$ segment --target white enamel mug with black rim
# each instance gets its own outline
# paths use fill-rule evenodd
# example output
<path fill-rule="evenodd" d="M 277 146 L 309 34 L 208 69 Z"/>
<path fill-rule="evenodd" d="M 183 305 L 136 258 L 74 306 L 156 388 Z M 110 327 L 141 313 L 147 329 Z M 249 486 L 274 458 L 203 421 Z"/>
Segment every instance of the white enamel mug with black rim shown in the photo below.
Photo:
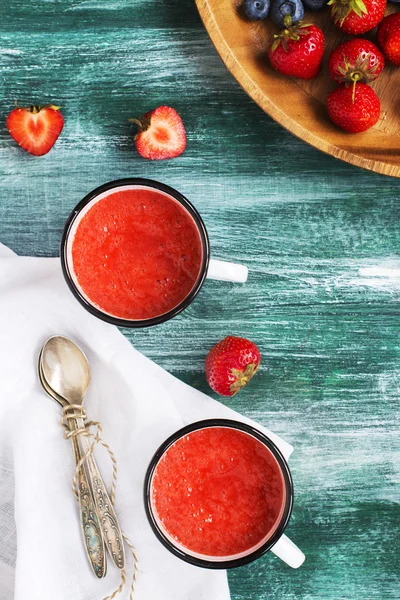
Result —
<path fill-rule="evenodd" d="M 79 302 L 93 315 L 105 321 L 118 326 L 134 328 L 156 325 L 164 322 L 176 316 L 190 305 L 202 288 L 206 278 L 230 282 L 246 283 L 248 275 L 248 268 L 243 265 L 212 259 L 210 255 L 210 244 L 206 228 L 199 213 L 186 197 L 176 190 L 160 182 L 141 178 L 128 178 L 110 182 L 98 187 L 82 199 L 74 209 L 67 220 L 61 242 L 61 262 L 63 274 L 70 289 Z M 197 226 L 202 246 L 202 262 L 199 274 L 193 287 L 187 296 L 176 306 L 167 312 L 151 318 L 136 320 L 120 318 L 102 310 L 91 302 L 81 289 L 74 273 L 72 261 L 72 247 L 75 234 L 82 218 L 93 206 L 111 193 L 126 190 L 144 189 L 143 188 L 157 191 L 180 203 L 189 214 Z"/>
<path fill-rule="evenodd" d="M 243 422 L 227 419 L 210 419 L 192 423 L 179 430 L 169 437 L 158 449 L 151 460 L 145 476 L 144 491 L 144 499 L 146 514 L 153 532 L 162 544 L 173 554 L 186 562 L 199 567 L 214 569 L 226 569 L 235 568 L 249 563 L 263 556 L 266 552 L 270 551 L 291 567 L 296 569 L 302 565 L 305 559 L 305 555 L 284 533 L 289 522 L 292 511 L 294 499 L 293 481 L 287 462 L 278 448 L 266 435 L 257 429 Z M 197 432 L 210 427 L 235 429 L 254 438 L 270 451 L 280 468 L 284 484 L 284 506 L 280 517 L 274 529 L 253 547 L 236 555 L 226 556 L 205 556 L 191 550 L 181 544 L 169 534 L 158 515 L 153 503 L 153 483 L 154 475 L 158 465 L 170 447 L 183 438 L 193 432 Z"/>

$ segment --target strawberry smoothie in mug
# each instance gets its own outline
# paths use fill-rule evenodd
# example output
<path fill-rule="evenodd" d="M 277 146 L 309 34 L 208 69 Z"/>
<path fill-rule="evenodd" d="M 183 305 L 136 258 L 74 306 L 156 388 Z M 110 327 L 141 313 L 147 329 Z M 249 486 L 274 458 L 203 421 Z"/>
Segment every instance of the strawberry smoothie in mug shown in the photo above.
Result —
<path fill-rule="evenodd" d="M 117 325 L 131 327 L 142 327 L 161 323 L 177 315 L 191 303 L 200 290 L 206 277 L 235 282 L 246 282 L 248 270 L 246 266 L 210 259 L 210 248 L 207 232 L 199 213 L 183 195 L 166 185 L 146 179 L 124 179 L 105 184 L 88 195 L 77 205 L 66 223 L 61 248 L 61 257 L 63 272 L 70 289 L 87 310 L 99 318 Z"/>
<path fill-rule="evenodd" d="M 293 568 L 300 567 L 306 556 L 283 533 L 290 519 L 294 499 L 292 478 L 285 459 L 274 443 L 260 431 L 247 424 L 227 419 L 212 419 L 191 424 L 176 432 L 161 445 L 151 461 L 145 477 L 144 496 L 146 513 L 154 533 L 165 547 L 178 557 L 196 566 L 218 569 L 238 567 L 257 559 L 270 550 Z"/>

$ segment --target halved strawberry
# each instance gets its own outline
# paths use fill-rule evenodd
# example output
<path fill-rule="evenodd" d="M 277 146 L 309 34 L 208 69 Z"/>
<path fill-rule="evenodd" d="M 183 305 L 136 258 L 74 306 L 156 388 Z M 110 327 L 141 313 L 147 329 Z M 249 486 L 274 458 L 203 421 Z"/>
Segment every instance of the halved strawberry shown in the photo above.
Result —
<path fill-rule="evenodd" d="M 152 160 L 160 160 L 174 158 L 182 154 L 186 147 L 186 132 L 181 118 L 174 108 L 166 106 L 160 106 L 154 110 L 146 113 L 139 119 L 129 119 L 139 127 L 139 131 L 135 138 L 135 141 L 137 150 L 142 157 Z"/>
<path fill-rule="evenodd" d="M 9 114 L 6 123 L 8 130 L 15 141 L 24 149 L 33 155 L 40 156 L 48 153 L 56 141 L 63 128 L 64 120 L 57 106 L 50 105 L 42 107 L 35 105 L 26 108 L 16 108 Z"/>

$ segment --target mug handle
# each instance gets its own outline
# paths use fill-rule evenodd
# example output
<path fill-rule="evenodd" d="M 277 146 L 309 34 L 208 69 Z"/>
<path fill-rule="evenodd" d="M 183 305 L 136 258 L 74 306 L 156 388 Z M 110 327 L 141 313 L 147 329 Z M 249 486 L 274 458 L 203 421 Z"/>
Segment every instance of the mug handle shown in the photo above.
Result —
<path fill-rule="evenodd" d="M 248 269 L 246 266 L 234 263 L 214 259 L 210 259 L 206 278 L 217 280 L 241 283 L 246 283 L 248 276 Z"/>
<path fill-rule="evenodd" d="M 305 555 L 287 536 L 283 534 L 270 550 L 272 552 L 278 557 L 291 567 L 296 569 L 300 567 L 303 563 L 305 559 Z"/>

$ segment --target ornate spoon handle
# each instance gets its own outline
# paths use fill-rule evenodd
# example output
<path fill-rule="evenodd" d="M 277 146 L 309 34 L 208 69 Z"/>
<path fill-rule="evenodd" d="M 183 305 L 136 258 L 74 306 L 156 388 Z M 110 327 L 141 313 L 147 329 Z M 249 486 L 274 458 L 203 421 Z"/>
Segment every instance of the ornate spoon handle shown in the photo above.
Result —
<path fill-rule="evenodd" d="M 125 568 L 125 559 L 123 538 L 121 529 L 112 503 L 110 499 L 93 455 L 90 454 L 87 460 L 88 472 L 94 499 L 104 539 L 105 545 L 115 565 L 120 569 Z M 87 439 L 82 436 L 82 442 L 85 453 L 89 446 Z M 76 420 L 78 428 L 84 428 L 84 420 L 79 418 Z"/>
<path fill-rule="evenodd" d="M 103 535 L 97 515 L 95 505 L 84 467 L 82 466 L 78 475 L 78 495 L 80 510 L 80 518 L 85 547 L 88 558 L 93 571 L 98 578 L 104 577 L 106 573 L 106 560 Z M 79 445 L 75 437 L 72 437 L 72 442 L 76 463 L 78 463 L 81 457 Z"/>

